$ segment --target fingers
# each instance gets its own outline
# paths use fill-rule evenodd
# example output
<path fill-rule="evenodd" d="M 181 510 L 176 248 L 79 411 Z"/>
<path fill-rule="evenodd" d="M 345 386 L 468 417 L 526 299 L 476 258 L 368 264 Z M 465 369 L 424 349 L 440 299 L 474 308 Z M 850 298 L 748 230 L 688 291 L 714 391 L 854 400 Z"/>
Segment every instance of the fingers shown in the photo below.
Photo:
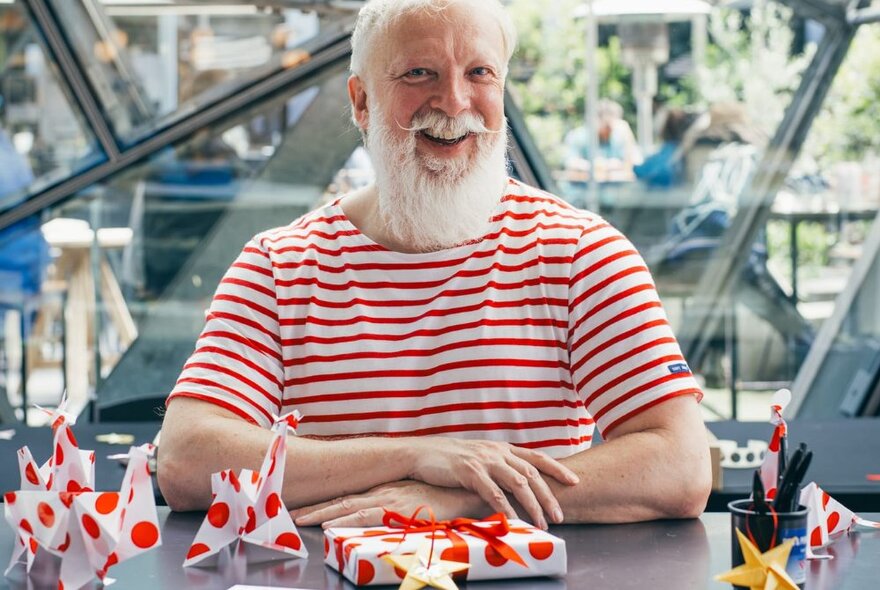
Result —
<path fill-rule="evenodd" d="M 478 494 L 494 511 L 503 513 L 509 518 L 519 518 L 504 492 L 488 473 L 479 466 L 468 466 L 473 472 L 473 482 L 472 491 Z"/>
<path fill-rule="evenodd" d="M 543 473 L 555 479 L 561 483 L 569 485 L 575 485 L 579 483 L 579 477 L 570 469 L 560 462 L 541 452 L 510 445 L 512 454 L 526 461 Z"/>
<path fill-rule="evenodd" d="M 384 509 L 379 507 L 361 509 L 354 513 L 331 520 L 326 521 L 322 524 L 323 528 L 336 527 L 364 527 L 381 525 L 384 513 Z"/>
<path fill-rule="evenodd" d="M 362 510 L 375 507 L 375 503 L 363 498 L 342 497 L 322 503 L 297 509 L 290 512 L 297 526 L 311 526 L 329 522 L 352 515 Z"/>
<path fill-rule="evenodd" d="M 514 456 L 507 460 L 516 475 L 509 482 L 509 489 L 519 503 L 528 514 L 534 524 L 540 528 L 547 529 L 545 514 L 556 524 L 562 523 L 563 517 L 561 506 L 550 488 L 535 467 L 522 459 Z"/>

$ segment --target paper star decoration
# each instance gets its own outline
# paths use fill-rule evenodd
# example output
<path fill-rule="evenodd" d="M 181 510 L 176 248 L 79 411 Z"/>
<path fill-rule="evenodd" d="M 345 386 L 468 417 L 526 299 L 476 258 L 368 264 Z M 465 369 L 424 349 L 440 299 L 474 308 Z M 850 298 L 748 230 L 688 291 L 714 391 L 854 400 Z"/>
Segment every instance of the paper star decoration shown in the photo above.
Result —
<path fill-rule="evenodd" d="M 745 563 L 727 572 L 716 576 L 716 580 L 750 588 L 750 590 L 799 590 L 797 586 L 787 573 L 785 568 L 794 543 L 794 539 L 789 539 L 766 552 L 762 554 L 757 548 L 740 530 L 735 529 Z"/>
<path fill-rule="evenodd" d="M 197 565 L 217 565 L 220 551 L 240 540 L 245 543 L 244 551 L 248 561 L 256 562 L 307 556 L 307 551 L 287 510 L 281 499 L 281 489 L 285 470 L 287 437 L 288 431 L 294 433 L 301 416 L 295 411 L 280 417 L 276 417 L 273 429 L 274 436 L 259 472 L 242 469 L 238 475 L 230 469 L 212 474 L 212 488 L 214 499 L 183 563 L 185 567 Z"/>
<path fill-rule="evenodd" d="M 470 568 L 470 564 L 444 560 L 436 553 L 431 553 L 431 543 L 426 543 L 419 548 L 416 554 L 387 554 L 382 557 L 400 570 L 406 571 L 406 575 L 400 586 L 400 590 L 418 590 L 426 586 L 447 590 L 457 590 L 457 586 L 450 575 Z"/>
<path fill-rule="evenodd" d="M 21 490 L 5 494 L 5 518 L 14 529 L 17 540 L 6 575 L 24 560 L 29 574 L 39 554 L 47 553 L 61 558 L 58 588 L 79 589 L 97 576 L 106 585 L 113 581 L 106 574 L 110 567 L 161 544 L 152 481 L 146 465 L 155 448 L 151 445 L 132 447 L 120 492 L 94 492 L 94 451 L 80 451 L 70 428 L 75 418 L 65 411 L 67 401 L 63 400 L 57 411 L 50 412 L 54 433 L 54 454 L 48 461 L 38 468 L 26 446 L 18 451 L 21 474 Z"/>

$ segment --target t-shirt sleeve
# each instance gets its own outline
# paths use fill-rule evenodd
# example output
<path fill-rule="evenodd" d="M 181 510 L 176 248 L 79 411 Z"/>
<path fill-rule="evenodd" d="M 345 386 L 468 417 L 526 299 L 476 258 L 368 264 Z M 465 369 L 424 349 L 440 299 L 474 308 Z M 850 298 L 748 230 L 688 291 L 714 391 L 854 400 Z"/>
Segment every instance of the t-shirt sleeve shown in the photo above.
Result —
<path fill-rule="evenodd" d="M 569 346 L 571 375 L 575 388 L 602 434 L 644 410 L 678 395 L 694 395 L 701 400 L 702 393 L 682 354 L 661 304 L 651 275 L 643 259 L 627 239 L 602 219 L 595 219 L 583 232 L 573 259 L 569 300 Z"/>
<path fill-rule="evenodd" d="M 257 238 L 246 245 L 219 284 L 206 317 L 206 323 L 195 347 L 168 399 L 169 404 L 175 397 L 190 397 L 214 403 L 255 424 L 270 428 L 274 415 L 280 414 L 283 385 L 283 366 L 273 268 L 269 255 Z"/>

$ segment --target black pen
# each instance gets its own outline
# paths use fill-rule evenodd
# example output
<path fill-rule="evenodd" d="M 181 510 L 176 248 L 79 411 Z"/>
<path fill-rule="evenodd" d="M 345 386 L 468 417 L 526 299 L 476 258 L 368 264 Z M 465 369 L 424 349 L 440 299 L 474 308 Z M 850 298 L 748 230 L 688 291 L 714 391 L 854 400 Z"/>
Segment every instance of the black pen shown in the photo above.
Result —
<path fill-rule="evenodd" d="M 808 451 L 804 454 L 803 458 L 798 466 L 793 478 L 791 498 L 789 502 L 789 511 L 793 512 L 796 510 L 799 504 L 799 491 L 802 485 L 806 472 L 808 469 L 813 455 L 812 451 Z"/>
<path fill-rule="evenodd" d="M 759 514 L 765 514 L 767 507 L 765 500 L 765 490 L 760 475 L 760 469 L 757 469 L 754 474 L 753 481 L 753 499 L 755 511 Z"/>
<path fill-rule="evenodd" d="M 793 454 L 790 462 L 786 467 L 785 471 L 782 475 L 781 481 L 778 485 L 774 502 L 774 508 L 778 511 L 786 511 L 789 500 L 788 495 L 790 493 L 791 483 L 794 477 L 794 472 L 796 467 L 802 460 L 804 454 L 802 449 L 798 448 Z"/>
<path fill-rule="evenodd" d="M 782 486 L 783 476 L 787 466 L 787 426 L 780 436 L 779 443 L 778 460 L 777 467 L 778 465 L 777 480 L 777 494 Z"/>

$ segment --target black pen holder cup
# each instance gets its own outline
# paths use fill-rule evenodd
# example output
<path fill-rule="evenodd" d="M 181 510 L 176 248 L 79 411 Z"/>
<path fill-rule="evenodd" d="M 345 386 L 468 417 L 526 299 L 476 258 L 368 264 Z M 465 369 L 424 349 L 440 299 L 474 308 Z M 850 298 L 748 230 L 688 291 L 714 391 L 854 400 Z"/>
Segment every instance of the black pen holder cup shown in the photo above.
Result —
<path fill-rule="evenodd" d="M 732 566 L 737 567 L 745 562 L 736 533 L 737 529 L 756 544 L 759 551 L 764 552 L 789 539 L 795 540 L 785 569 L 793 581 L 803 588 L 806 577 L 807 565 L 806 560 L 807 540 L 807 508 L 800 506 L 793 512 L 776 512 L 776 521 L 770 512 L 759 513 L 754 510 L 754 502 L 750 498 L 729 502 L 728 507 L 731 513 L 732 526 L 731 530 L 732 544 Z"/>

